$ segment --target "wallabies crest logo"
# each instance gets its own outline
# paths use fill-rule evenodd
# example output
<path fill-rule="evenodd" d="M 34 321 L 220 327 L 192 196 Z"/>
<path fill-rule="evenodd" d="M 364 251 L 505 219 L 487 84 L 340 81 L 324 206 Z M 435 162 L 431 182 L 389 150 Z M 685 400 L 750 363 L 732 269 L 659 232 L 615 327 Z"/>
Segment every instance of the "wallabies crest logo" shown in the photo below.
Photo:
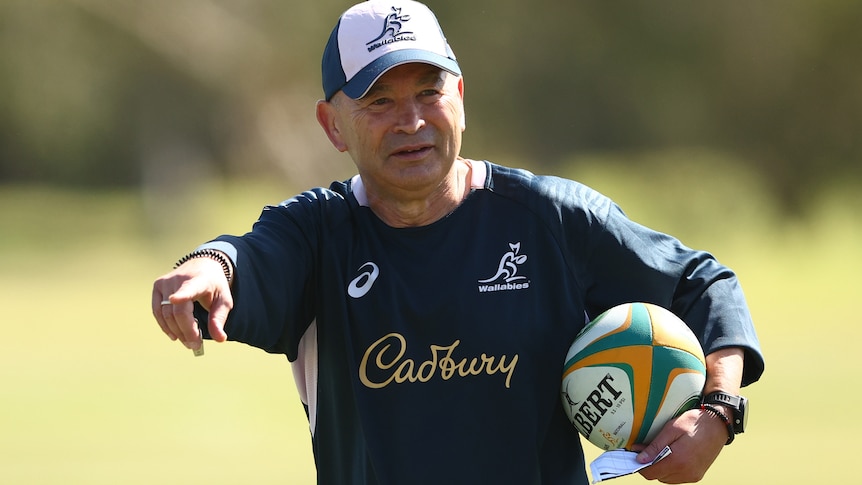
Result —
<path fill-rule="evenodd" d="M 384 45 L 400 41 L 411 40 L 417 40 L 411 31 L 403 31 L 403 24 L 411 19 L 410 15 L 401 15 L 401 8 L 392 7 L 392 12 L 385 18 L 382 32 L 377 37 L 366 44 L 369 52 L 370 52 Z"/>
<path fill-rule="evenodd" d="M 521 253 L 521 242 L 516 243 L 509 243 L 510 250 L 503 255 L 500 261 L 496 272 L 492 277 L 478 281 L 479 285 L 478 289 L 480 293 L 510 290 L 521 290 L 529 288 L 530 283 L 526 276 L 519 274 L 519 267 L 525 263 L 527 259 L 526 255 Z"/>

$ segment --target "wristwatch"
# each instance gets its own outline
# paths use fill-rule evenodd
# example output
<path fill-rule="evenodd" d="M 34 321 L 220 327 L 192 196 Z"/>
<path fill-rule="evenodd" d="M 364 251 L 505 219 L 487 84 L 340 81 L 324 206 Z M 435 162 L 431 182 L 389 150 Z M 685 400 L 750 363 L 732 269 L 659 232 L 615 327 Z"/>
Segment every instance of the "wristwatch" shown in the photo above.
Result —
<path fill-rule="evenodd" d="M 722 418 L 726 418 L 726 422 L 728 429 L 729 437 L 726 444 L 730 444 L 733 440 L 736 434 L 741 434 L 746 430 L 749 406 L 748 401 L 744 396 L 735 396 L 721 391 L 717 391 L 704 395 L 701 401 L 701 407 L 704 408 L 719 411 L 713 406 L 718 405 L 724 406 L 732 411 L 732 417 L 723 416 L 724 413 L 720 413 Z"/>

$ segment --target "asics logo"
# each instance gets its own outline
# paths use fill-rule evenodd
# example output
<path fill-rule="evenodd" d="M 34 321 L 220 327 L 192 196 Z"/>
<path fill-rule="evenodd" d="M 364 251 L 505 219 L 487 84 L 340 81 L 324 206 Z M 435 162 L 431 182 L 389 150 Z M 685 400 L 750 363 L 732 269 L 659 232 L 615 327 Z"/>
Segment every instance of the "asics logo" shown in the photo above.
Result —
<path fill-rule="evenodd" d="M 360 298 L 366 295 L 379 275 L 379 268 L 374 262 L 366 262 L 357 270 L 361 273 L 349 283 L 348 290 L 348 294 L 354 298 Z"/>

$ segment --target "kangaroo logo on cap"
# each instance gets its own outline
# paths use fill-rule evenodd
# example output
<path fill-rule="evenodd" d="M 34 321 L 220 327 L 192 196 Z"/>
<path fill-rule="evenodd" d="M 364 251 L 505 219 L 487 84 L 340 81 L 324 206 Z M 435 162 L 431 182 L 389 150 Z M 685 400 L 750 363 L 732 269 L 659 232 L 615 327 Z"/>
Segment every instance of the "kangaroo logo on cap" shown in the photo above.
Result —
<path fill-rule="evenodd" d="M 384 20 L 384 24 L 383 29 L 379 36 L 367 43 L 368 51 L 370 52 L 384 45 L 404 40 L 417 40 L 411 31 L 402 31 L 402 22 L 406 22 L 410 20 L 410 15 L 401 15 L 401 9 L 393 6 L 392 11 Z M 390 38 L 383 40 L 389 34 Z"/>

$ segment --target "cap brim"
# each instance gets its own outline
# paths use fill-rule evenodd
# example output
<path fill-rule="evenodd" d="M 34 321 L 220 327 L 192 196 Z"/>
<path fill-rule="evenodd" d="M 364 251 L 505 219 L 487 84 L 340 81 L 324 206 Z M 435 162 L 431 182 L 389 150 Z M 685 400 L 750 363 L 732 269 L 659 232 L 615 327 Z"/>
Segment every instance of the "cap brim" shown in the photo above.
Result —
<path fill-rule="evenodd" d="M 454 59 L 432 53 L 426 50 L 414 49 L 403 49 L 388 53 L 378 58 L 360 71 L 348 82 L 343 86 L 342 91 L 352 99 L 359 99 L 365 96 L 372 86 L 381 76 L 394 67 L 410 63 L 423 63 L 433 65 L 457 76 L 461 75 L 460 67 Z"/>

